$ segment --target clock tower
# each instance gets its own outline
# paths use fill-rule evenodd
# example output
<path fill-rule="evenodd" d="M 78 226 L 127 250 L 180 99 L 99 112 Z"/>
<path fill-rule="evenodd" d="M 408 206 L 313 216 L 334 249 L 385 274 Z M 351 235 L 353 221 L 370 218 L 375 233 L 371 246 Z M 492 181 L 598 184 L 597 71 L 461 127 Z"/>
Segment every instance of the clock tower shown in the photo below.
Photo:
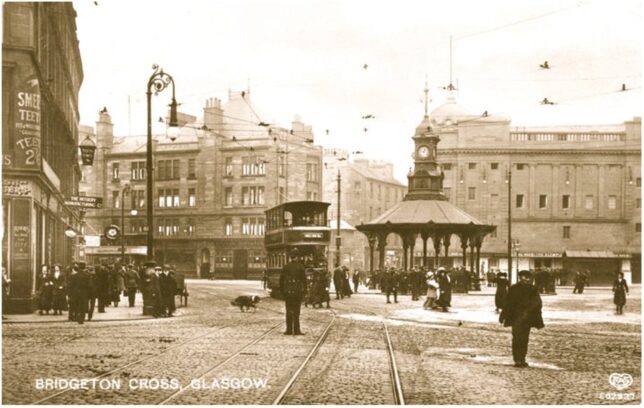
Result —
<path fill-rule="evenodd" d="M 426 82 L 424 91 L 425 93 L 425 114 L 423 119 L 417 128 L 413 137 L 415 150 L 412 156 L 414 160 L 414 167 L 408 175 L 408 193 L 403 200 L 437 200 L 446 201 L 447 199 L 443 193 L 443 183 L 444 175 L 441 167 L 437 162 L 437 145 L 440 140 L 439 135 L 431 128 L 428 113 L 428 88 Z"/>

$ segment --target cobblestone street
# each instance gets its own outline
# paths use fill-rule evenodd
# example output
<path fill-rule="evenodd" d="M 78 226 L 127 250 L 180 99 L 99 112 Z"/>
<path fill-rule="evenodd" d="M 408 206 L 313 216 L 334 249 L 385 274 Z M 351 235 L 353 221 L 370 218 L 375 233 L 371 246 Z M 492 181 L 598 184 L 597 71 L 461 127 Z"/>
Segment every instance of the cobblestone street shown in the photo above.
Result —
<path fill-rule="evenodd" d="M 92 321 L 82 325 L 66 322 L 66 315 L 58 316 L 59 322 L 33 315 L 24 323 L 10 317 L 3 325 L 3 404 L 259 404 L 272 403 L 333 320 L 327 336 L 287 392 L 283 404 L 393 404 L 392 381 L 383 328 L 387 324 L 406 404 L 586 404 L 639 403 L 641 399 L 641 287 L 633 286 L 623 316 L 612 315 L 612 296 L 608 288 L 591 288 L 582 295 L 572 295 L 567 288 L 560 288 L 558 296 L 543 296 L 545 329 L 532 331 L 528 354 L 529 369 L 518 369 L 512 366 L 510 329 L 498 324 L 491 288 L 467 295 L 455 294 L 450 313 L 422 310 L 422 301 L 412 302 L 409 296 L 400 296 L 400 303 L 385 305 L 384 296 L 369 290 L 340 301 L 331 300 L 331 309 L 302 308 L 302 326 L 306 336 L 284 336 L 283 303 L 269 298 L 256 281 L 190 281 L 190 307 L 181 309 L 178 318 L 108 320 L 118 312 L 109 307 L 103 321 Z M 103 379 L 87 389 L 42 389 L 45 381 L 55 380 Z M 229 302 L 240 294 L 262 295 L 256 312 L 242 313 Z M 633 383 L 620 390 L 608 382 L 612 373 L 632 375 Z"/>

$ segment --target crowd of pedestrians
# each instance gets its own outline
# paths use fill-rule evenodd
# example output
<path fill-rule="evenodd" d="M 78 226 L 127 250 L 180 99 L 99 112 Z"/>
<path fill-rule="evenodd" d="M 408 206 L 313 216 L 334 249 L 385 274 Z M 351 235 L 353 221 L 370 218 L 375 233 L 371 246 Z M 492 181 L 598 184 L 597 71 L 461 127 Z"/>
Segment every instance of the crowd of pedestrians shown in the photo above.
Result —
<path fill-rule="evenodd" d="M 73 262 L 66 270 L 56 263 L 52 268 L 43 264 L 36 279 L 36 290 L 38 315 L 62 315 L 64 311 L 68 311 L 68 320 L 83 324 L 85 320 L 91 321 L 96 308 L 98 313 L 106 313 L 106 307 L 118 308 L 122 297 L 127 299 L 127 307 L 135 307 L 136 294 L 145 290 L 149 295 L 152 307 L 152 316 L 157 317 L 173 316 L 176 309 L 174 297 L 177 293 L 176 269 L 168 265 L 156 267 L 153 273 L 148 275 L 145 267 L 132 264 L 104 263 L 89 266 L 84 262 Z M 3 299 L 8 289 L 8 279 L 3 268 Z"/>

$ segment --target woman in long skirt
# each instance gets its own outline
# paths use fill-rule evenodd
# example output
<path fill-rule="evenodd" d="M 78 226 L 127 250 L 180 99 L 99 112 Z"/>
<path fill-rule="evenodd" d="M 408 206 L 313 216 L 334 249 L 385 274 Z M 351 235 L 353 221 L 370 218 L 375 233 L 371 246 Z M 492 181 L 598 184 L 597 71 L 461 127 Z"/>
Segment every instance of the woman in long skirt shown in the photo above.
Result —
<path fill-rule="evenodd" d="M 62 272 L 60 265 L 56 264 L 54 267 L 54 271 L 52 276 L 53 292 L 53 296 L 52 307 L 55 315 L 62 315 L 62 311 L 66 309 L 66 293 L 67 291 L 65 277 Z"/>
<path fill-rule="evenodd" d="M 628 286 L 626 282 L 623 278 L 624 278 L 623 272 L 619 272 L 617 279 L 613 282 L 614 302 L 616 306 L 616 314 L 623 314 L 623 308 L 626 302 L 626 295 L 628 292 Z"/>
<path fill-rule="evenodd" d="M 42 265 L 40 273 L 37 278 L 37 284 L 39 312 L 40 316 L 44 311 L 47 315 L 52 306 L 53 284 L 49 270 L 48 265 Z"/>

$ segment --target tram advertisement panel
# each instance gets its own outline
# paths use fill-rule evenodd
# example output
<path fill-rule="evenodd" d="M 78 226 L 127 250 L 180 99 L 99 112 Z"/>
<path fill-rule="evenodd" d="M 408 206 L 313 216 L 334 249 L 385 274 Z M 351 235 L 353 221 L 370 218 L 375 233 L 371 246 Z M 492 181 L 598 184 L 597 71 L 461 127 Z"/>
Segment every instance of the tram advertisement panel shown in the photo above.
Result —
<path fill-rule="evenodd" d="M 314 231 L 286 231 L 285 236 L 286 242 L 290 243 L 301 242 L 311 242 L 328 243 L 330 239 L 330 235 L 329 231 L 320 230 Z"/>

